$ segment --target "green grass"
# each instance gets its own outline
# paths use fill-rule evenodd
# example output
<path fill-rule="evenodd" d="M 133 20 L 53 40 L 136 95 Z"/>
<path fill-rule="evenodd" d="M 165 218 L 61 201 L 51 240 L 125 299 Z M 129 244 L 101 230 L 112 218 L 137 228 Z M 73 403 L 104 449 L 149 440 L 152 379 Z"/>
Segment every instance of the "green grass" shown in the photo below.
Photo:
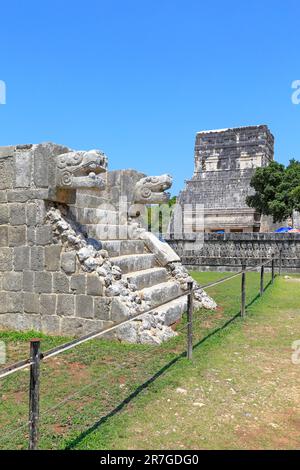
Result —
<path fill-rule="evenodd" d="M 235 278 L 208 291 L 217 301 L 219 306 L 216 312 L 201 311 L 195 313 L 194 344 L 194 358 L 190 364 L 182 354 L 185 350 L 186 338 L 183 332 L 167 343 L 157 347 L 125 344 L 101 340 L 92 341 L 42 363 L 40 448 L 60 449 L 65 448 L 94 449 L 169 448 L 253 448 L 271 448 L 274 442 L 274 434 L 283 435 L 286 427 L 293 428 L 285 413 L 296 407 L 290 395 L 288 399 L 282 382 L 298 378 L 292 387 L 299 383 L 299 369 L 291 366 L 291 341 L 298 338 L 299 325 L 300 296 L 298 287 L 282 278 L 266 291 L 263 299 L 258 299 L 259 277 L 257 273 L 247 273 L 247 294 L 248 312 L 246 321 L 238 319 L 203 341 L 210 333 L 219 328 L 240 311 L 240 278 Z M 4 430 L 0 439 L 0 448 L 27 448 L 26 427 L 11 436 L 7 434 L 27 420 L 28 371 L 24 371 L 1 381 L 0 423 Z M 37 333 L 21 334 L 3 331 L 0 336 L 7 343 L 10 356 L 14 360 L 22 358 L 28 349 L 28 340 Z M 259 433 L 259 443 L 255 443 L 256 427 L 266 420 L 261 416 L 269 409 L 270 420 L 277 421 Z M 223 277 L 224 273 L 192 273 L 201 284 Z M 44 351 L 61 342 L 61 338 L 52 338 L 37 334 L 42 338 Z M 289 430 L 290 438 L 277 445 L 293 449 L 295 436 Z M 46 411 L 79 390 L 79 394 L 52 411 Z M 178 387 L 187 391 L 182 394 L 175 391 Z M 273 366 L 265 366 L 265 357 Z M 273 369 L 266 376 L 265 367 Z M 267 273 L 266 284 L 271 277 Z"/>

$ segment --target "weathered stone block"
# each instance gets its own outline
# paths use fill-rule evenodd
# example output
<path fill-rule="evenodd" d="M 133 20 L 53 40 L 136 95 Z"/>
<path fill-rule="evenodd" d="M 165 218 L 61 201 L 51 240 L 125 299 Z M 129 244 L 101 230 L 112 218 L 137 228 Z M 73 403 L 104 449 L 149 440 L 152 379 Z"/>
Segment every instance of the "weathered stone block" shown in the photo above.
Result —
<path fill-rule="evenodd" d="M 0 190 L 0 203 L 3 204 L 1 203 L 6 203 L 7 201 L 7 194 L 6 190 Z"/>
<path fill-rule="evenodd" d="M 0 225 L 7 224 L 9 220 L 9 209 L 7 204 L 4 204 L 0 203 Z"/>
<path fill-rule="evenodd" d="M 9 205 L 10 215 L 10 224 L 13 225 L 17 226 L 18 225 L 22 225 L 26 224 L 26 205 L 17 203 L 15 204 L 11 204 Z"/>
<path fill-rule="evenodd" d="M 53 242 L 53 236 L 52 227 L 48 225 L 44 225 L 46 226 L 37 227 L 36 232 L 36 241 L 37 245 L 47 245 Z"/>
<path fill-rule="evenodd" d="M 71 252 L 66 252 L 62 253 L 61 258 L 61 267 L 66 274 L 71 274 L 75 272 L 76 268 L 76 252 L 74 251 L 69 251 Z"/>
<path fill-rule="evenodd" d="M 0 247 L 4 246 L 8 246 L 8 226 L 3 225 L 1 226 L 0 227 Z"/>
<path fill-rule="evenodd" d="M 35 201 L 27 204 L 27 213 L 26 211 L 27 218 L 26 218 L 28 227 L 29 226 L 33 226 L 42 225 L 44 222 L 46 214 L 45 202 L 43 201 L 37 200 Z"/>
<path fill-rule="evenodd" d="M 13 189 L 15 190 L 8 190 L 7 193 L 7 198 L 8 202 L 26 202 L 31 200 L 42 199 L 47 199 L 48 194 L 48 190 L 46 189 L 25 189 L 19 190 Z"/>
<path fill-rule="evenodd" d="M 50 150 L 44 145 L 37 145 L 34 151 L 34 181 L 37 187 L 49 187 L 48 174 L 48 169 L 50 154 L 51 150 Z"/>
<path fill-rule="evenodd" d="M 28 226 L 36 226 L 37 224 L 37 207 L 36 203 L 28 203 L 26 209 L 26 222 Z"/>
<path fill-rule="evenodd" d="M 34 275 L 34 288 L 35 292 L 40 293 L 51 293 L 52 291 L 52 275 L 51 273 L 41 272 L 36 272 Z"/>
<path fill-rule="evenodd" d="M 27 331 L 31 330 L 40 331 L 41 329 L 41 323 L 39 315 L 33 314 L 11 313 L 7 313 L 9 314 L 4 314 L 0 316 L 1 327 L 2 326 L 10 329 L 22 331 Z"/>
<path fill-rule="evenodd" d="M 18 226 L 14 226 L 12 225 L 8 227 L 9 246 L 18 246 L 25 245 L 26 243 L 26 226 L 22 225 Z"/>
<path fill-rule="evenodd" d="M 98 275 L 94 274 L 88 274 L 87 277 L 87 294 L 90 295 L 99 295 L 99 296 L 103 295 L 103 289 L 104 287 L 100 277 Z"/>
<path fill-rule="evenodd" d="M 0 248 L 0 271 L 9 271 L 13 269 L 13 250 L 10 248 Z M 1 231 L 0 234 L 1 236 Z"/>
<path fill-rule="evenodd" d="M 35 227 L 27 227 L 27 244 L 30 246 L 34 246 L 36 243 L 36 231 Z"/>
<path fill-rule="evenodd" d="M 32 163 L 31 158 L 31 154 L 30 150 L 18 150 L 17 148 L 15 156 L 15 187 L 23 188 L 30 187 L 31 179 L 31 169 Z"/>
<path fill-rule="evenodd" d="M 23 247 L 16 247 L 13 249 L 14 255 L 14 267 L 15 271 L 21 271 L 28 270 L 30 267 L 30 248 L 25 246 L 21 246 Z"/>
<path fill-rule="evenodd" d="M 23 295 L 22 293 L 10 292 L 0 292 L 0 313 L 11 313 L 22 312 L 23 308 Z"/>
<path fill-rule="evenodd" d="M 62 316 L 73 316 L 75 312 L 74 303 L 74 295 L 72 294 L 59 294 L 57 297 L 57 303 L 56 314 Z"/>
<path fill-rule="evenodd" d="M 36 207 L 36 223 L 39 225 L 41 225 L 45 223 L 45 219 L 47 210 L 45 201 L 42 199 L 43 200 L 39 200 L 35 201 Z"/>
<path fill-rule="evenodd" d="M 110 314 L 111 304 L 111 299 L 109 299 L 105 297 L 94 297 L 94 315 L 95 319 L 104 320 L 110 320 L 111 316 Z"/>
<path fill-rule="evenodd" d="M 41 318 L 41 322 L 42 330 L 45 334 L 54 335 L 59 335 L 60 333 L 60 317 L 59 317 L 55 315 L 43 315 Z"/>
<path fill-rule="evenodd" d="M 80 336 L 84 334 L 85 334 L 84 324 L 84 320 L 82 319 L 77 318 L 59 317 L 61 318 L 60 327 L 60 334 L 67 336 Z"/>
<path fill-rule="evenodd" d="M 29 292 L 33 292 L 34 286 L 34 272 L 32 271 L 24 271 L 23 274 L 23 290 Z"/>
<path fill-rule="evenodd" d="M 53 273 L 53 291 L 56 293 L 69 293 L 70 289 L 70 283 L 69 279 L 67 275 L 63 273 Z"/>
<path fill-rule="evenodd" d="M 7 272 L 3 278 L 3 289 L 9 291 L 21 291 L 22 289 L 23 273 L 9 272 L 8 274 Z"/>
<path fill-rule="evenodd" d="M 93 297 L 86 295 L 77 295 L 76 298 L 75 302 L 76 308 L 76 316 L 79 317 L 88 318 L 92 319 L 94 315 L 93 302 Z"/>
<path fill-rule="evenodd" d="M 42 316 L 46 316 L 55 315 L 56 311 L 57 294 L 41 294 L 40 297 L 40 313 Z"/>
<path fill-rule="evenodd" d="M 40 310 L 39 305 L 39 295 L 34 293 L 25 292 L 24 295 L 24 311 L 25 313 L 38 314 Z"/>
<path fill-rule="evenodd" d="M 13 189 L 15 190 L 11 190 L 7 191 L 7 201 L 10 202 L 19 202 L 23 203 L 27 201 L 31 198 L 31 191 L 26 189 L 19 190 Z"/>
<path fill-rule="evenodd" d="M 0 176 L 1 174 L 0 183 L 0 189 L 7 189 L 12 188 L 13 184 L 13 159 L 11 158 L 0 158 Z"/>
<path fill-rule="evenodd" d="M 44 254 L 44 248 L 42 247 L 31 247 L 31 269 L 34 271 L 42 271 L 44 268 L 45 263 Z"/>
<path fill-rule="evenodd" d="M 62 317 L 61 320 L 60 331 L 62 335 L 71 336 L 82 336 L 83 334 L 87 334 L 103 329 L 104 322 L 100 320 L 90 320 L 79 318 Z"/>
<path fill-rule="evenodd" d="M 60 267 L 60 256 L 62 247 L 59 245 L 51 245 L 45 247 L 45 266 L 47 271 L 59 271 Z"/>
<path fill-rule="evenodd" d="M 111 320 L 117 323 L 121 322 L 127 319 L 128 317 L 128 310 L 127 310 L 125 305 L 121 303 L 122 302 L 118 299 L 114 298 L 113 300 L 112 298 L 111 311 Z"/>
<path fill-rule="evenodd" d="M 71 276 L 71 291 L 72 291 L 77 294 L 85 294 L 86 292 L 86 275 L 84 274 L 76 274 Z"/>

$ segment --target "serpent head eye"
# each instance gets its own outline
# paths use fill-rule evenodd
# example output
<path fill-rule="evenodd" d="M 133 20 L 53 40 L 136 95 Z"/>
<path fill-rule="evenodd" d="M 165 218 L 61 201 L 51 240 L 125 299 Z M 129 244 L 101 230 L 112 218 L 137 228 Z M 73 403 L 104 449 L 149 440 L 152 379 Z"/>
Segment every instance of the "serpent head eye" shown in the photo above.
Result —
<path fill-rule="evenodd" d="M 64 156 L 60 156 L 62 157 L 59 157 L 57 164 L 57 167 L 61 169 L 66 167 L 66 158 Z"/>
<path fill-rule="evenodd" d="M 151 196 L 152 192 L 149 188 L 143 188 L 141 192 L 142 197 L 145 198 L 149 198 Z"/>

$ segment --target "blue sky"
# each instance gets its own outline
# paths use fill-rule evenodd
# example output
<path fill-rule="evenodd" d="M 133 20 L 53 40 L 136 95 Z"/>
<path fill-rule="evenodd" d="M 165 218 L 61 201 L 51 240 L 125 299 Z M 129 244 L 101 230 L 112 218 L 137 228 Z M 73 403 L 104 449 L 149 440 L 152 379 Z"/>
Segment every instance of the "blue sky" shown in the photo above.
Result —
<path fill-rule="evenodd" d="M 1 3 L 0 46 L 1 50 L 0 77 L 7 85 L 7 104 L 0 106 L 0 145 L 54 141 L 79 149 L 102 148 L 108 156 L 110 168 L 134 168 L 152 175 L 168 172 L 174 176 L 173 194 L 177 193 L 193 172 L 193 145 L 196 131 L 245 125 L 268 124 L 276 139 L 276 160 L 286 163 L 291 156 L 300 159 L 300 106 L 291 104 L 292 82 L 300 78 L 299 60 L 300 46 L 299 28 L 300 16 L 300 3 L 295 0 L 202 1 L 198 0 L 66 0 L 22 1 L 11 0 Z"/>

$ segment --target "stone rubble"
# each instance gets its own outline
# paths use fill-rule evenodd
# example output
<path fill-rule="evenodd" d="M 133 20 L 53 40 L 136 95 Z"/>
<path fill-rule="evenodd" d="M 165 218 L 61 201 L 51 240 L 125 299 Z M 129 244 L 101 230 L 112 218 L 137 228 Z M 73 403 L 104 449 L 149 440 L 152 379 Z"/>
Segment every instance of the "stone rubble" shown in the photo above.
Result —
<path fill-rule="evenodd" d="M 195 305 L 196 308 L 203 308 L 213 310 L 217 308 L 217 304 L 200 286 L 189 274 L 186 268 L 180 263 L 170 263 L 169 267 L 171 274 L 180 284 L 183 291 L 188 291 L 188 282 L 193 282 L 194 295 Z"/>

